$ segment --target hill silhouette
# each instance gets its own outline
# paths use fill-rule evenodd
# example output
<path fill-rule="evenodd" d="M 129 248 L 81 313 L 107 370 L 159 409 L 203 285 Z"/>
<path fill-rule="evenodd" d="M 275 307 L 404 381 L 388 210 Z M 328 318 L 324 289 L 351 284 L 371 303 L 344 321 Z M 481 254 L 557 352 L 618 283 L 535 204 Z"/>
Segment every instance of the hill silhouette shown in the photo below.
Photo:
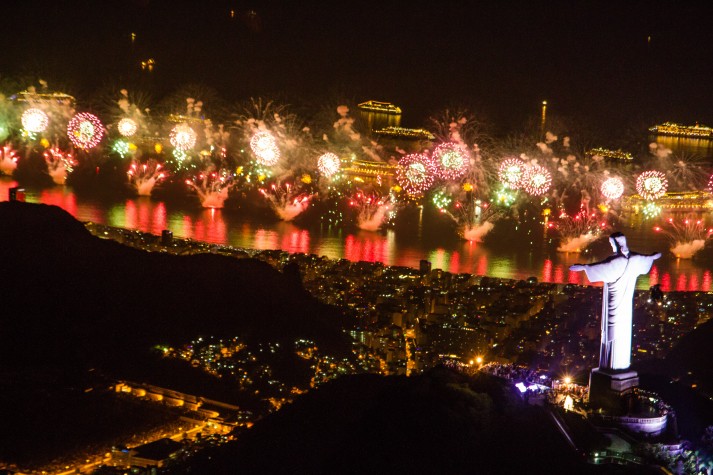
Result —
<path fill-rule="evenodd" d="M 656 392 L 668 403 L 676 409 L 677 427 L 681 435 L 690 440 L 698 440 L 706 427 L 713 424 L 713 403 L 709 396 L 713 390 L 713 320 L 710 320 L 683 336 L 663 359 L 650 359 L 638 362 L 633 366 L 639 373 L 642 387 Z"/>
<path fill-rule="evenodd" d="M 178 467 L 173 473 L 210 473 L 215 474 L 252 473 L 326 474 L 387 473 L 429 474 L 436 473 L 603 473 L 602 468 L 587 465 L 566 443 L 542 408 L 525 405 L 502 381 L 485 375 L 469 378 L 441 366 L 415 377 L 385 377 L 369 374 L 344 376 L 298 398 L 294 403 L 267 417 L 226 446 L 201 454 L 189 464 Z M 613 467 L 607 467 L 613 473 L 625 472 Z"/>
<path fill-rule="evenodd" d="M 0 203 L 0 266 L 4 310 L 0 315 L 3 334 L 0 356 L 5 364 L 27 366 L 52 364 L 89 366 L 105 363 L 116 363 L 132 353 L 159 343 L 184 343 L 198 336 L 239 336 L 250 342 L 274 341 L 292 344 L 296 338 L 311 338 L 322 348 L 340 354 L 348 350 L 338 325 L 339 313 L 335 308 L 322 304 L 308 294 L 293 276 L 284 275 L 265 263 L 254 259 L 238 259 L 210 254 L 183 256 L 144 252 L 93 236 L 69 214 L 57 207 L 16 202 Z"/>
<path fill-rule="evenodd" d="M 665 359 L 670 367 L 675 368 L 679 374 L 686 374 L 690 372 L 699 380 L 708 386 L 708 389 L 713 389 L 713 320 L 710 320 L 683 336 L 675 346 Z"/>
<path fill-rule="evenodd" d="M 282 273 L 262 261 L 206 254 L 185 256 L 145 252 L 93 236 L 80 222 L 58 207 L 5 201 L 0 206 L 0 416 L 5 430 L 0 439 L 0 461 L 32 468 L 62 461 L 92 449 L 99 450 L 176 417 L 155 406 L 135 408 L 136 402 L 119 398 L 108 389 L 116 378 L 142 381 L 240 405 L 245 409 L 258 411 L 268 403 L 225 378 L 216 378 L 182 360 L 163 358 L 151 348 L 157 344 L 183 345 L 199 336 L 238 337 L 245 343 L 278 342 L 281 349 L 271 362 L 275 370 L 299 373 L 292 345 L 297 338 L 313 339 L 322 350 L 339 356 L 350 350 L 339 326 L 340 314 L 335 308 L 320 303 L 306 292 L 294 270 Z"/>

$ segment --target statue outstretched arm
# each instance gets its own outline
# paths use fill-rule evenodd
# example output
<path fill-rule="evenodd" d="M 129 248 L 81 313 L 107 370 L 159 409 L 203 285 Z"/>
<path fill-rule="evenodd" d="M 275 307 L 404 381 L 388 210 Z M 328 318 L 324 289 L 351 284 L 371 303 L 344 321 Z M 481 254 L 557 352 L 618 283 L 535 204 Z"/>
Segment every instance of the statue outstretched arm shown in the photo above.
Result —
<path fill-rule="evenodd" d="M 577 272 L 585 270 L 585 266 L 581 264 L 574 264 L 569 267 L 569 270 Z"/>

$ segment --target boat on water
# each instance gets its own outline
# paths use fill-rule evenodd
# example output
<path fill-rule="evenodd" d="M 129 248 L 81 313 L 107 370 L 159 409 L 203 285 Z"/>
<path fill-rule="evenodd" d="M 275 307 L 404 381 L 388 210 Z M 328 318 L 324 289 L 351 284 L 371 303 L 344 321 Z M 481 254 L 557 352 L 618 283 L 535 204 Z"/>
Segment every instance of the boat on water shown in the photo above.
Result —
<path fill-rule="evenodd" d="M 655 200 L 656 206 L 662 210 L 673 212 L 708 212 L 713 210 L 713 193 L 706 191 L 683 191 L 681 192 L 668 192 L 663 196 Z M 649 201 L 636 194 L 630 196 L 624 197 L 622 201 L 622 209 L 637 213 L 643 209 Z"/>
<path fill-rule="evenodd" d="M 690 126 L 682 125 L 670 122 L 666 122 L 662 124 L 653 126 L 649 128 L 649 131 L 657 135 L 662 135 L 682 137 L 706 139 L 713 139 L 713 128 L 697 124 Z"/>

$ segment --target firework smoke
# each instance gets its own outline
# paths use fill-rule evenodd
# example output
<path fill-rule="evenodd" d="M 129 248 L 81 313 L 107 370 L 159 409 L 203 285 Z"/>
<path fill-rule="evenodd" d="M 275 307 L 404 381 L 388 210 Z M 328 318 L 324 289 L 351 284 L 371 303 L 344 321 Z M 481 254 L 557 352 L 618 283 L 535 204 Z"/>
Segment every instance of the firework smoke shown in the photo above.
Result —
<path fill-rule="evenodd" d="M 43 156 L 47 165 L 48 173 L 55 184 L 61 185 L 65 185 L 68 175 L 73 171 L 73 167 L 78 164 L 70 152 L 64 152 L 57 147 L 53 147 L 44 152 Z"/>
<path fill-rule="evenodd" d="M 235 125 L 241 130 L 244 142 L 249 145 L 259 164 L 272 169 L 273 174 L 281 180 L 286 180 L 289 176 L 293 176 L 296 170 L 314 169 L 317 154 L 309 127 L 305 127 L 295 114 L 291 113 L 286 106 L 276 104 L 272 101 L 260 99 L 251 99 L 250 103 L 243 106 Z"/>
<path fill-rule="evenodd" d="M 132 163 L 127 174 L 131 185 L 137 192 L 141 196 L 150 196 L 154 187 L 169 175 L 156 160 L 152 159 L 142 164 L 135 160 Z"/>
<path fill-rule="evenodd" d="M 360 229 L 370 231 L 376 231 L 390 218 L 394 207 L 394 203 L 390 195 L 385 198 L 376 193 L 365 193 L 360 190 L 349 199 L 350 206 L 357 208 L 357 224 Z"/>
<path fill-rule="evenodd" d="M 600 238 L 602 234 L 607 227 L 607 224 L 602 217 L 598 217 L 595 212 L 589 213 L 583 210 L 573 217 L 571 217 L 563 213 L 557 222 L 552 224 L 558 231 L 560 238 L 560 244 L 557 250 L 558 252 L 573 253 L 578 253 L 583 251 L 593 242 Z"/>
<path fill-rule="evenodd" d="M 459 191 L 457 199 L 453 199 L 451 195 L 444 190 L 436 192 L 433 197 L 433 203 L 440 212 L 453 220 L 458 226 L 458 234 L 466 240 L 480 242 L 494 228 L 495 222 L 503 216 L 502 209 L 474 198 L 472 187 L 466 186 L 465 190 Z"/>
<path fill-rule="evenodd" d="M 463 228 L 462 233 L 463 238 L 469 241 L 482 242 L 483 238 L 494 228 L 494 223 L 487 220 L 486 222 L 469 227 L 467 226 Z"/>
<path fill-rule="evenodd" d="M 691 259 L 694 255 L 705 247 L 706 241 L 713 237 L 713 228 L 706 228 L 705 223 L 700 219 L 696 220 L 687 218 L 677 223 L 673 218 L 669 218 L 664 227 L 658 226 L 654 227 L 654 231 L 661 233 L 667 236 L 671 245 L 670 250 L 673 255 L 677 258 L 684 259 Z"/>
<path fill-rule="evenodd" d="M 224 208 L 224 202 L 228 199 L 230 189 L 234 187 L 235 183 L 231 174 L 224 170 L 215 171 L 208 169 L 192 179 L 186 180 L 186 184 L 195 191 L 199 198 L 202 206 L 205 208 Z"/>
<path fill-rule="evenodd" d="M 5 145 L 0 148 L 0 173 L 6 175 L 11 176 L 17 167 L 18 156 L 15 150 L 9 145 Z"/>
<path fill-rule="evenodd" d="M 301 191 L 299 187 L 294 186 L 289 183 L 282 184 L 278 182 L 273 184 L 268 188 L 263 188 L 259 190 L 267 200 L 271 207 L 280 218 L 285 221 L 291 221 L 308 208 L 311 199 L 313 195 Z"/>
<path fill-rule="evenodd" d="M 355 119 L 349 116 L 349 107 L 345 105 L 340 105 L 336 108 L 340 118 L 333 124 L 334 129 L 337 134 L 347 138 L 351 141 L 360 141 L 361 136 L 354 128 Z"/>

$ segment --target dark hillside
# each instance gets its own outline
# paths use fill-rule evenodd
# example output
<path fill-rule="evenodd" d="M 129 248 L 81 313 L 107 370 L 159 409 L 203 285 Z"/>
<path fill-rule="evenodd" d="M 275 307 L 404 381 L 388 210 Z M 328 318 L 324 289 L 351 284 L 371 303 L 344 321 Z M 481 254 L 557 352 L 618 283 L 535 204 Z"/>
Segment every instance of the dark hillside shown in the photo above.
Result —
<path fill-rule="evenodd" d="M 338 323 L 338 312 L 312 298 L 296 281 L 260 261 L 212 255 L 177 256 L 159 253 L 147 253 L 94 237 L 75 219 L 58 207 L 12 202 L 0 203 L 0 266 L 2 301 L 0 320 L 3 330 L 0 357 L 7 364 L 27 365 L 65 362 L 85 366 L 116 360 L 126 353 L 158 343 L 182 343 L 200 335 L 239 336 L 251 341 L 280 341 L 291 344 L 297 337 L 312 338 L 321 348 L 339 353 L 346 349 Z"/>
<path fill-rule="evenodd" d="M 250 473 L 330 474 L 400 473 L 417 474 L 446 473 L 450 474 L 481 473 L 605 473 L 601 468 L 587 465 L 571 450 L 543 409 L 526 405 L 499 381 L 484 375 L 468 378 L 441 367 L 416 377 L 383 377 L 375 375 L 345 376 L 299 398 L 292 404 L 271 415 L 240 436 L 237 441 L 201 456 L 186 467 L 182 466 L 175 473 L 206 473 L 217 474 Z M 613 473 L 624 473 L 617 468 L 606 467 Z"/>

